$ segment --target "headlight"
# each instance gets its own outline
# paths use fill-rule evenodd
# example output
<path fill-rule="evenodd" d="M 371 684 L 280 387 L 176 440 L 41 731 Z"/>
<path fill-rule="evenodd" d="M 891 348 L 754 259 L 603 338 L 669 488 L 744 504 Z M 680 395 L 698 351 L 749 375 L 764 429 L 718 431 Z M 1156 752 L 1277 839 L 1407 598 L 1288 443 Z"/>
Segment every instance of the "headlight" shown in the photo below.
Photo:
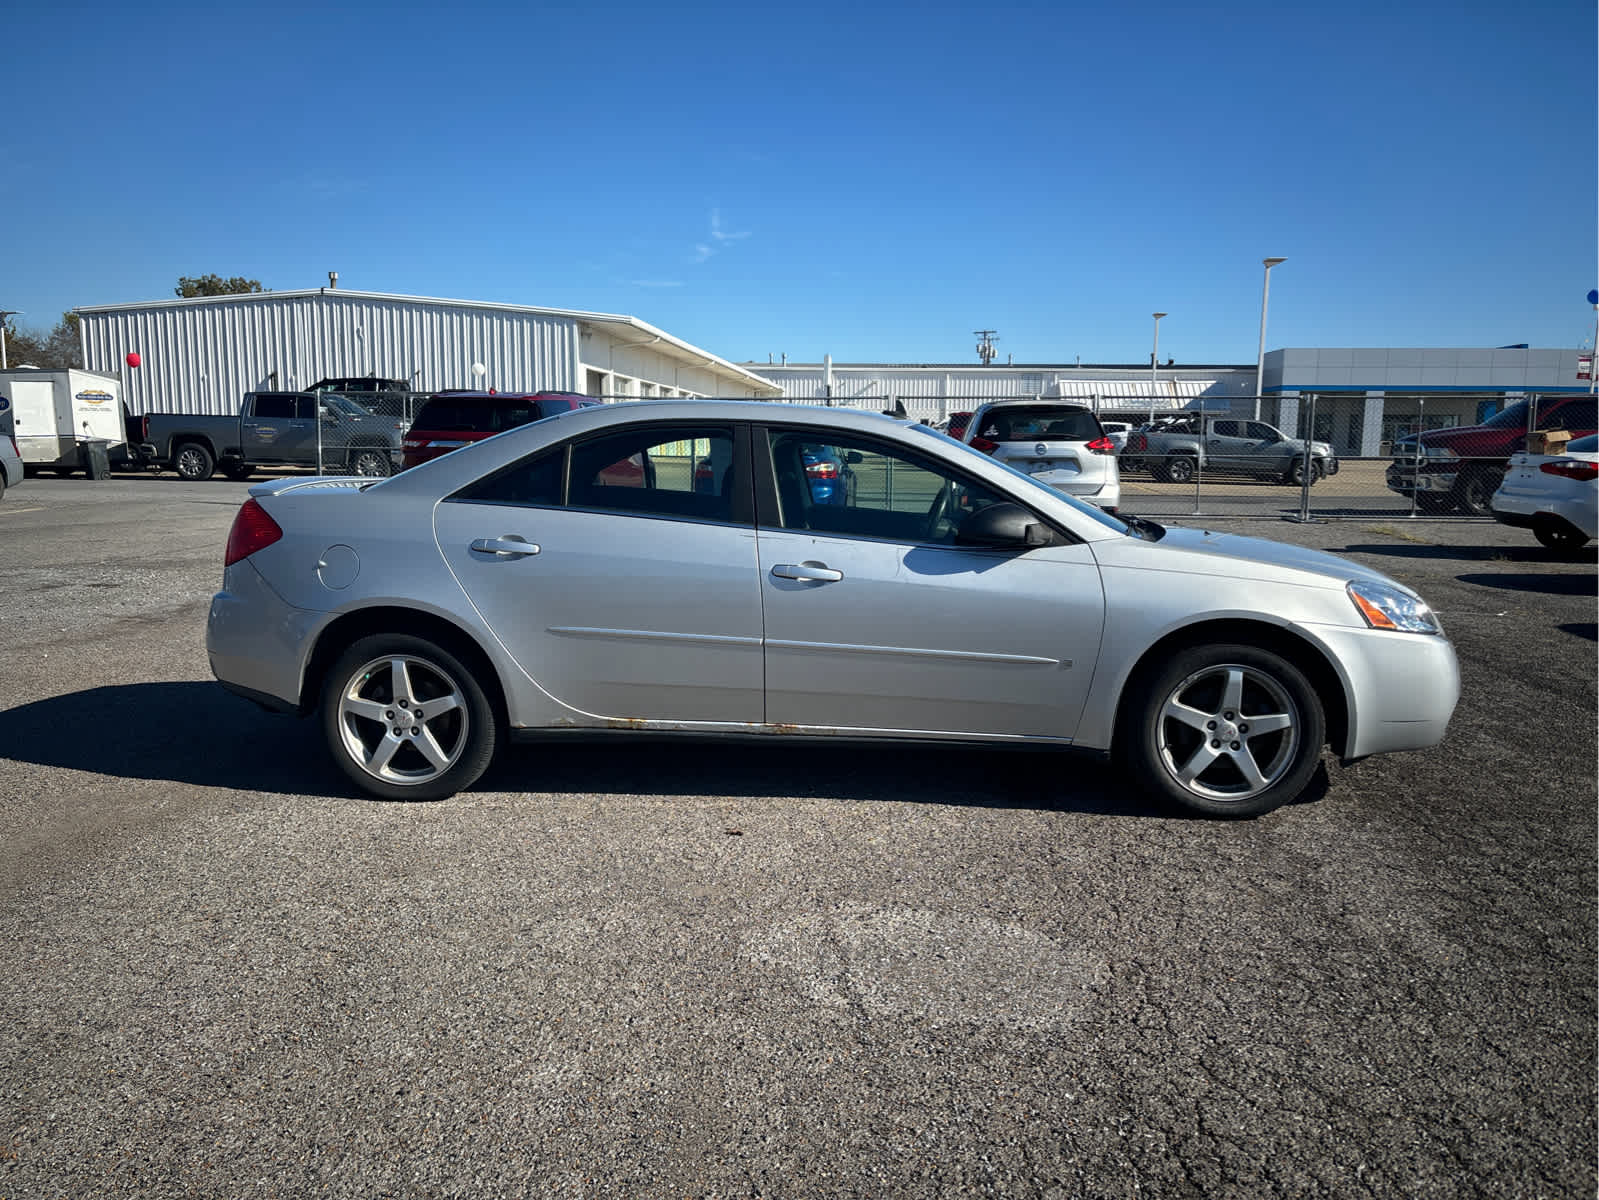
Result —
<path fill-rule="evenodd" d="M 1436 446 L 1427 446 L 1424 450 L 1425 457 L 1429 459 L 1446 460 L 1453 460 L 1459 457 L 1455 451 L 1446 447 Z"/>
<path fill-rule="evenodd" d="M 1395 587 L 1377 583 L 1360 581 L 1348 583 L 1346 590 L 1351 600 L 1370 628 L 1413 633 L 1436 634 L 1440 632 L 1439 624 L 1427 604 L 1418 597 Z"/>

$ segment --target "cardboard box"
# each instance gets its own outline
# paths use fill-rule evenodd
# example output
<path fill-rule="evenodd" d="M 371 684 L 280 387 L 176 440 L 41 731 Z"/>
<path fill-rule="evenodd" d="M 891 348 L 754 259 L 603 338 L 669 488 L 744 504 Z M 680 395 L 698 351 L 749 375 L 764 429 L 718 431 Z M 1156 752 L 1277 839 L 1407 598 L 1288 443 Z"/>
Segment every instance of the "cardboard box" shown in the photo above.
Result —
<path fill-rule="evenodd" d="M 1562 430 L 1532 433 L 1529 438 L 1527 448 L 1529 453 L 1552 455 L 1565 454 L 1567 445 L 1572 439 L 1569 431 Z"/>

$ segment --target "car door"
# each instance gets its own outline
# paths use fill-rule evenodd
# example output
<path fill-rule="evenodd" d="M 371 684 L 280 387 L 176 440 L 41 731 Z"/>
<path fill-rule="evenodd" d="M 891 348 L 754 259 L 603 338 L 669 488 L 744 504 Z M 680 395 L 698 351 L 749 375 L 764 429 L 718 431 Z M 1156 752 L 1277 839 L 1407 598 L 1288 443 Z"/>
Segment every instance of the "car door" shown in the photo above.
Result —
<path fill-rule="evenodd" d="M 522 670 L 554 699 L 586 716 L 617 721 L 748 723 L 762 720 L 761 604 L 749 486 L 737 466 L 734 447 L 748 442 L 735 425 L 654 425 L 586 438 L 561 445 L 476 482 L 436 506 L 437 545 L 475 608 Z M 700 457 L 728 464 L 719 476 L 696 487 L 693 464 Z"/>
<path fill-rule="evenodd" d="M 255 393 L 248 413 L 241 417 L 240 428 L 241 448 L 246 461 L 261 463 L 314 463 L 316 459 L 316 424 L 311 407 L 315 401 L 296 393 Z M 299 403 L 302 399 L 306 401 L 303 413 Z"/>
<path fill-rule="evenodd" d="M 1210 422 L 1208 436 L 1205 442 L 1207 467 L 1230 472 L 1249 469 L 1255 465 L 1254 444 L 1247 436 L 1246 422 L 1232 419 L 1221 419 Z"/>
<path fill-rule="evenodd" d="M 766 718 L 769 724 L 874 733 L 901 732 L 1070 739 L 1075 732 L 1098 653 L 1105 615 L 1101 582 L 1090 547 L 1059 537 L 1058 544 L 1022 552 L 956 546 L 953 532 L 964 514 L 1007 497 L 914 450 L 869 438 L 774 426 L 753 439 L 761 488 L 759 527 L 760 581 L 765 614 Z M 822 444 L 853 470 L 853 489 L 840 502 L 817 500 L 804 472 L 804 449 Z"/>

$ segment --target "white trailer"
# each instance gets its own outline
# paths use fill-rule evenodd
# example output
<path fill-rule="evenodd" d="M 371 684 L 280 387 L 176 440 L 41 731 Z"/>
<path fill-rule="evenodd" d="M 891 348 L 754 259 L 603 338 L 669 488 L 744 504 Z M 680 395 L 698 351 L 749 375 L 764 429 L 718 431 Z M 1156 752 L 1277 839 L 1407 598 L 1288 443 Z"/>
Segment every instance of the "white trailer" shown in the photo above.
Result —
<path fill-rule="evenodd" d="M 25 467 L 64 471 L 90 468 L 92 450 L 100 450 L 99 462 L 126 443 L 120 381 L 116 377 L 83 370 L 22 368 L 0 372 L 0 396 L 9 397 L 12 432 Z"/>

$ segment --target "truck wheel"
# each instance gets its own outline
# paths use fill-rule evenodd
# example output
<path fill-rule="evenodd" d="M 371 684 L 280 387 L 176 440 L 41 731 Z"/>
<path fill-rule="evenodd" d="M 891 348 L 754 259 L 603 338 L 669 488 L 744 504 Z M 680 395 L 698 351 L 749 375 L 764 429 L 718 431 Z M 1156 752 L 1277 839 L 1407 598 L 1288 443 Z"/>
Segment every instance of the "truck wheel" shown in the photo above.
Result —
<path fill-rule="evenodd" d="M 1498 488 L 1504 472 L 1491 468 L 1481 467 L 1468 471 L 1457 487 L 1455 495 L 1456 501 L 1463 512 L 1472 516 L 1492 516 L 1491 499 Z"/>
<path fill-rule="evenodd" d="M 372 795 L 388 800 L 438 800 L 471 786 L 489 765 L 499 742 L 495 710 L 470 670 L 450 652 L 422 638 L 399 634 L 378 634 L 357 640 L 342 655 L 326 677 L 322 698 L 324 732 L 331 752 L 339 767 L 357 786 Z"/>
<path fill-rule="evenodd" d="M 1197 645 L 1177 653 L 1148 680 L 1133 698 L 1134 725 L 1126 747 L 1129 763 L 1141 783 L 1152 792 L 1196 813 L 1229 817 L 1258 816 L 1296 798 L 1307 785 L 1319 762 L 1326 729 L 1323 707 L 1312 685 L 1295 665 L 1271 651 L 1240 644 Z"/>
<path fill-rule="evenodd" d="M 174 457 L 173 468 L 180 478 L 189 481 L 202 481 L 210 478 L 214 470 L 214 460 L 209 450 L 199 443 L 189 442 L 181 444 Z"/>
<path fill-rule="evenodd" d="M 1284 482 L 1294 486 L 1303 486 L 1305 474 L 1303 459 L 1296 459 L 1285 474 Z M 1312 486 L 1319 480 L 1322 474 L 1321 464 L 1319 460 L 1312 460 L 1311 467 L 1311 480 Z"/>
<path fill-rule="evenodd" d="M 375 448 L 359 448 L 352 451 L 349 459 L 348 468 L 351 474 L 366 477 L 385 477 L 391 474 L 392 468 L 390 457 L 386 451 Z"/>
<path fill-rule="evenodd" d="M 1177 455 L 1164 465 L 1162 472 L 1167 481 L 1176 484 L 1186 484 L 1193 479 L 1196 469 L 1195 459 Z"/>

